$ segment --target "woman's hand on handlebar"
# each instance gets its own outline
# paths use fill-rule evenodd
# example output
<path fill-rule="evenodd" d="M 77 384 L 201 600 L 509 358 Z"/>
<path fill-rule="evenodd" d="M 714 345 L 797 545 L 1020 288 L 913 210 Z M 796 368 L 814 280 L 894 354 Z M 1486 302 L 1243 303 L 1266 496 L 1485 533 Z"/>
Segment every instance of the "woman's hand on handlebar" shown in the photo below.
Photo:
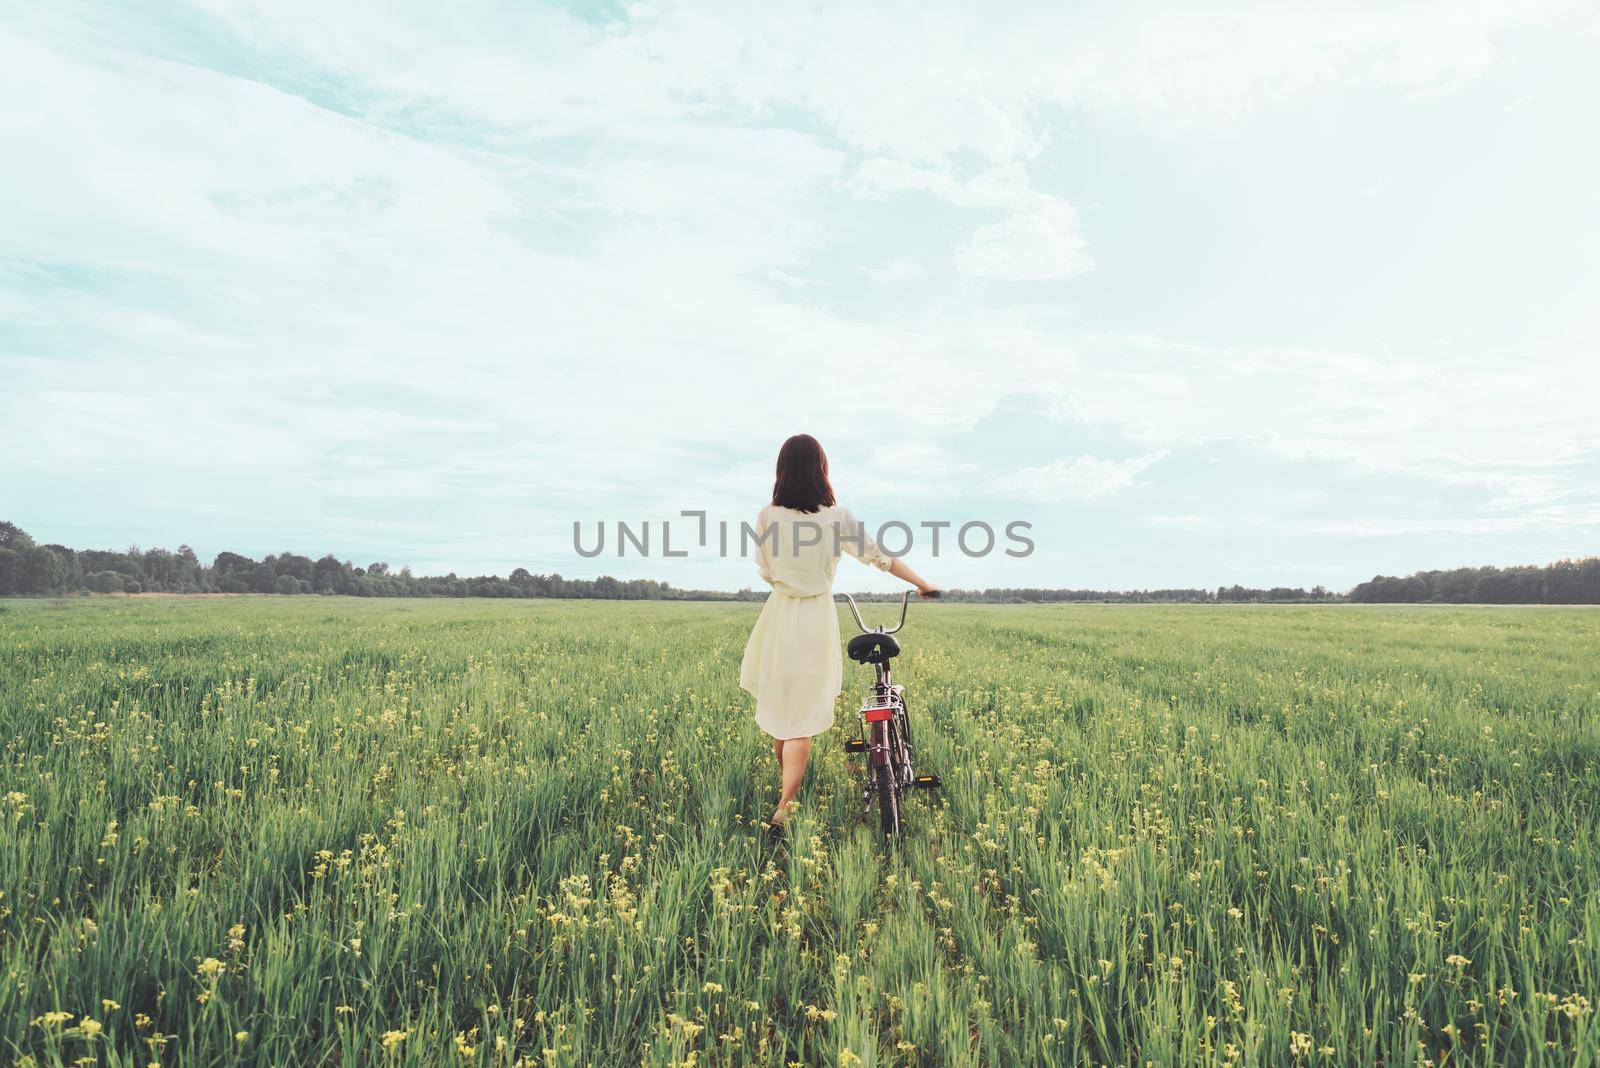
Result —
<path fill-rule="evenodd" d="M 915 589 L 920 599 L 928 600 L 937 598 L 940 592 L 937 587 L 925 580 L 908 566 L 899 558 L 894 558 L 888 570 L 890 574 L 912 585 Z"/>

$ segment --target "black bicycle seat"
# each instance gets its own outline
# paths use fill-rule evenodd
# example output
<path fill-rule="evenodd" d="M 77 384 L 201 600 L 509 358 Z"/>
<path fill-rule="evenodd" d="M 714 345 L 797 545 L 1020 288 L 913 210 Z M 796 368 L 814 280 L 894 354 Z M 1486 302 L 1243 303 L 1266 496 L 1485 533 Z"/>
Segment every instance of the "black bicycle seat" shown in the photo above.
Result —
<path fill-rule="evenodd" d="M 900 648 L 897 640 L 891 635 L 880 632 L 871 632 L 856 635 L 849 640 L 847 647 L 847 653 L 852 660 L 864 664 L 883 664 L 899 654 Z"/>

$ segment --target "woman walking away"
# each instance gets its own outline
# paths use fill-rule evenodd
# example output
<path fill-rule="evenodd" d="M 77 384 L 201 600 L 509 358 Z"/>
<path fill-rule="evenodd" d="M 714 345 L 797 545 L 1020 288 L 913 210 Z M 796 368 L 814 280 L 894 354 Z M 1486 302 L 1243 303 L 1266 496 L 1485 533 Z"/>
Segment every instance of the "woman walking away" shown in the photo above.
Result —
<path fill-rule="evenodd" d="M 809 759 L 812 738 L 834 726 L 834 704 L 843 684 L 838 617 L 831 589 L 841 550 L 914 586 L 923 599 L 937 590 L 900 561 L 883 552 L 849 510 L 836 504 L 823 448 L 812 436 L 800 434 L 786 440 L 778 456 L 772 500 L 758 515 L 756 553 L 761 578 L 773 587 L 747 642 L 740 672 L 740 686 L 756 697 L 755 723 L 772 738 L 781 773 L 780 799 L 770 821 L 773 832 L 778 834 L 790 814 Z"/>

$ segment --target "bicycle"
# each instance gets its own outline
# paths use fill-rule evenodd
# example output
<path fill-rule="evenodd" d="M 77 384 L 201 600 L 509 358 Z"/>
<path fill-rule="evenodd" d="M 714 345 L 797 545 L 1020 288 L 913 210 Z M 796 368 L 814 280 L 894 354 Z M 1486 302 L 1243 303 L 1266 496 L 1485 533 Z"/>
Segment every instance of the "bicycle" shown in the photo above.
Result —
<path fill-rule="evenodd" d="M 861 736 L 845 740 L 846 753 L 867 753 L 867 780 L 863 792 L 863 804 L 868 811 L 876 800 L 884 840 L 892 843 L 903 831 L 901 799 L 910 789 L 935 789 L 941 784 L 938 775 L 917 775 L 912 766 L 913 746 L 904 688 L 892 682 L 890 661 L 901 652 L 894 635 L 904 627 L 911 591 L 907 590 L 902 599 L 900 622 L 888 630 L 880 627 L 869 630 L 850 594 L 842 594 L 861 633 L 851 637 L 846 649 L 851 661 L 874 665 L 875 679 L 870 695 L 859 710 Z M 931 591 L 925 596 L 936 599 L 939 591 Z"/>

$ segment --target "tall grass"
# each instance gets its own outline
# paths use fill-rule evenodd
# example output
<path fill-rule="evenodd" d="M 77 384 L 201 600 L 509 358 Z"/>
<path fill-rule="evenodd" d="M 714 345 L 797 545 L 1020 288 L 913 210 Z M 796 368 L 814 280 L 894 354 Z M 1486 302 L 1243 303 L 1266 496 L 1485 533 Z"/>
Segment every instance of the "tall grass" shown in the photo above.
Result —
<path fill-rule="evenodd" d="M 769 846 L 757 824 L 772 806 L 776 769 L 734 680 L 753 605 L 590 602 L 384 602 L 272 599 L 8 604 L 0 611 L 0 1062 L 24 1064 L 828 1064 L 832 1065 L 1596 1063 L 1600 914 L 1600 613 L 1584 610 L 916 606 L 897 675 L 909 692 L 923 769 L 944 775 L 940 797 L 912 804 L 904 848 L 884 859 L 839 729 L 824 737 L 786 846 Z M 840 717 L 867 680 L 852 666 Z"/>

